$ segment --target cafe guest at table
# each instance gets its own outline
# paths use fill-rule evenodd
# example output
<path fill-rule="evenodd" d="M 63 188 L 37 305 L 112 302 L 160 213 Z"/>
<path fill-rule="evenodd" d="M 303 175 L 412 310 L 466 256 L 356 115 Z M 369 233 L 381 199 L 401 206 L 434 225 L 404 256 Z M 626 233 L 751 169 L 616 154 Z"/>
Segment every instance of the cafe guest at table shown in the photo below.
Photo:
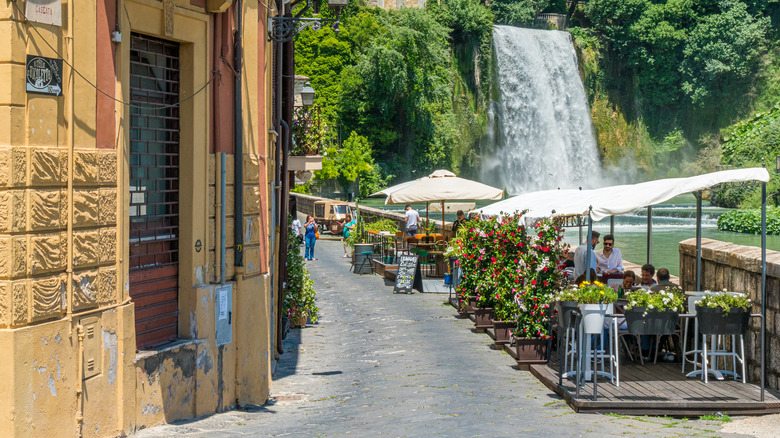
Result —
<path fill-rule="evenodd" d="M 452 236 L 455 237 L 457 233 L 460 228 L 466 221 L 466 219 L 463 211 L 458 209 L 457 213 L 457 217 L 456 221 L 453 222 L 452 229 Z"/>
<path fill-rule="evenodd" d="M 612 234 L 604 235 L 603 242 L 603 249 L 595 252 L 598 267 L 601 273 L 612 274 L 624 272 L 621 250 L 614 248 L 614 237 Z"/>

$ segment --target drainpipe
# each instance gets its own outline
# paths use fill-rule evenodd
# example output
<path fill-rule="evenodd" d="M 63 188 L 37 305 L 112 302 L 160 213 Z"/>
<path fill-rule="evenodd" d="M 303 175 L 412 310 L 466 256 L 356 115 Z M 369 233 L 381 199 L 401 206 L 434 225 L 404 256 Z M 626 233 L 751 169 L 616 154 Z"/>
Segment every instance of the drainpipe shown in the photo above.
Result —
<path fill-rule="evenodd" d="M 275 44 L 277 59 L 276 58 L 275 98 L 276 118 L 275 123 L 277 136 L 276 141 L 275 158 L 274 162 L 275 166 L 275 174 L 273 191 L 274 197 L 274 201 L 273 218 L 274 224 L 272 236 L 276 239 L 281 227 L 281 223 L 279 217 L 281 198 L 281 173 L 282 151 L 281 107 L 282 105 L 282 71 L 283 53 L 284 45 L 278 42 Z M 276 285 L 275 304 L 274 308 L 281 309 L 280 304 L 283 294 L 283 286 L 281 282 L 282 277 L 279 273 L 279 269 L 281 269 L 282 251 L 281 245 L 278 245 L 275 254 L 278 254 L 278 259 L 273 262 L 271 271 L 275 276 Z M 277 309 L 274 321 L 276 328 L 276 348 L 277 356 L 283 353 L 281 338 L 281 314 Z M 276 269 L 272 269 L 275 265 Z"/>
<path fill-rule="evenodd" d="M 242 90 L 241 70 L 242 66 L 242 2 L 238 0 L 235 7 L 238 12 L 235 33 L 234 68 L 236 72 L 234 81 L 235 103 L 235 122 L 234 181 L 234 230 L 235 249 L 234 266 L 239 267 L 244 266 L 243 259 L 243 165 L 243 145 Z"/>
<path fill-rule="evenodd" d="M 284 353 L 283 347 L 281 342 L 282 326 L 281 322 L 283 302 L 283 294 L 287 276 L 287 266 L 286 266 L 288 242 L 287 241 L 287 228 L 286 224 L 287 212 L 287 206 L 288 180 L 287 176 L 288 170 L 288 164 L 287 155 L 289 152 L 289 138 L 290 130 L 289 126 L 285 120 L 279 120 L 282 127 L 283 141 L 281 171 L 281 191 L 280 204 L 281 206 L 279 215 L 281 224 L 280 228 L 279 245 L 280 250 L 279 269 L 279 298 L 277 301 L 277 350 L 280 355 Z"/>
<path fill-rule="evenodd" d="M 84 330 L 83 326 L 79 324 L 76 328 L 77 329 L 78 349 L 78 372 L 77 376 L 79 383 L 76 393 L 77 401 L 76 399 L 77 411 L 76 415 L 77 427 L 77 436 L 80 438 L 83 436 L 83 409 L 84 405 L 83 400 L 83 391 L 84 381 L 82 377 L 83 375 L 83 362 L 84 348 L 83 344 L 84 338 Z"/>
<path fill-rule="evenodd" d="M 218 220 L 220 221 L 219 226 L 219 252 L 217 256 L 219 259 L 219 273 L 218 282 L 223 285 L 225 281 L 226 264 L 225 260 L 226 248 L 226 208 L 225 204 L 226 190 L 226 153 L 219 153 L 220 158 L 216 165 L 219 167 L 220 180 L 220 187 L 218 197 L 218 203 L 219 213 Z"/>

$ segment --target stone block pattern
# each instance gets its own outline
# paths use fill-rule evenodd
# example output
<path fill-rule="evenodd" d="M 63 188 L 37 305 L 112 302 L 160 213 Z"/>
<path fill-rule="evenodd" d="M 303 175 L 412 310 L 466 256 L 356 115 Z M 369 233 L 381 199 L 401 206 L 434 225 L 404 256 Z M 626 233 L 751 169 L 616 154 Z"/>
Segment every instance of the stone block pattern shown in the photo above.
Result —
<path fill-rule="evenodd" d="M 60 317 L 67 311 L 68 299 L 67 294 L 68 278 L 66 273 L 69 241 L 67 231 L 71 201 L 73 205 L 73 274 L 71 280 L 74 292 L 72 309 L 76 312 L 116 303 L 118 297 L 117 258 L 118 166 L 116 150 L 77 149 L 73 155 L 73 197 L 69 200 L 67 187 L 70 158 L 69 149 L 64 147 L 8 147 L 0 146 L 0 328 L 18 326 Z"/>
<path fill-rule="evenodd" d="M 744 246 L 710 239 L 702 239 L 702 290 L 744 292 L 749 296 L 753 304 L 752 313 L 760 314 L 762 298 L 761 289 L 761 248 Z M 778 390 L 780 382 L 780 298 L 776 292 L 780 287 L 780 252 L 767 250 L 766 309 L 767 386 Z M 745 343 L 748 368 L 748 379 L 754 382 L 760 382 L 761 351 L 760 346 L 761 327 L 759 319 L 752 319 L 749 330 L 745 337 Z M 690 291 L 696 290 L 696 239 L 688 239 L 680 243 L 680 282 L 684 290 Z"/>

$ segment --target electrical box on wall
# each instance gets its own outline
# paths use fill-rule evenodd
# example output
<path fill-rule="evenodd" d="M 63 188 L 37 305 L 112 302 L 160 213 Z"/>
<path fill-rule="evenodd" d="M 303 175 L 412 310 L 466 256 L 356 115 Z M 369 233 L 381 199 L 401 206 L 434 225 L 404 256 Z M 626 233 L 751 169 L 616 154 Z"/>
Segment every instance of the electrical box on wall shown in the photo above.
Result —
<path fill-rule="evenodd" d="M 103 351 L 99 334 L 101 330 L 98 316 L 80 318 L 79 323 L 83 328 L 84 332 L 83 345 L 83 379 L 87 379 L 101 373 L 102 359 L 102 353 Z"/>
<path fill-rule="evenodd" d="M 214 292 L 215 310 L 216 345 L 218 346 L 227 344 L 232 342 L 232 294 L 233 288 L 232 284 L 216 286 Z"/>

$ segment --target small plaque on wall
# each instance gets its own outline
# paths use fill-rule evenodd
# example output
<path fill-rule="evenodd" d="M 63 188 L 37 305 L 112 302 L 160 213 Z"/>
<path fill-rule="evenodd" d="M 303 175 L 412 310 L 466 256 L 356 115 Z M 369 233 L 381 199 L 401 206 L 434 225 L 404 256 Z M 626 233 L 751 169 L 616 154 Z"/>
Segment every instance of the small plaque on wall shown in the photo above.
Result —
<path fill-rule="evenodd" d="M 57 26 L 62 26 L 61 0 L 26 0 L 26 5 L 25 16 L 30 21 Z"/>
<path fill-rule="evenodd" d="M 26 78 L 26 92 L 30 93 L 60 96 L 62 95 L 62 69 L 63 63 L 62 59 L 49 58 L 33 55 L 27 55 L 26 68 L 25 74 Z"/>

